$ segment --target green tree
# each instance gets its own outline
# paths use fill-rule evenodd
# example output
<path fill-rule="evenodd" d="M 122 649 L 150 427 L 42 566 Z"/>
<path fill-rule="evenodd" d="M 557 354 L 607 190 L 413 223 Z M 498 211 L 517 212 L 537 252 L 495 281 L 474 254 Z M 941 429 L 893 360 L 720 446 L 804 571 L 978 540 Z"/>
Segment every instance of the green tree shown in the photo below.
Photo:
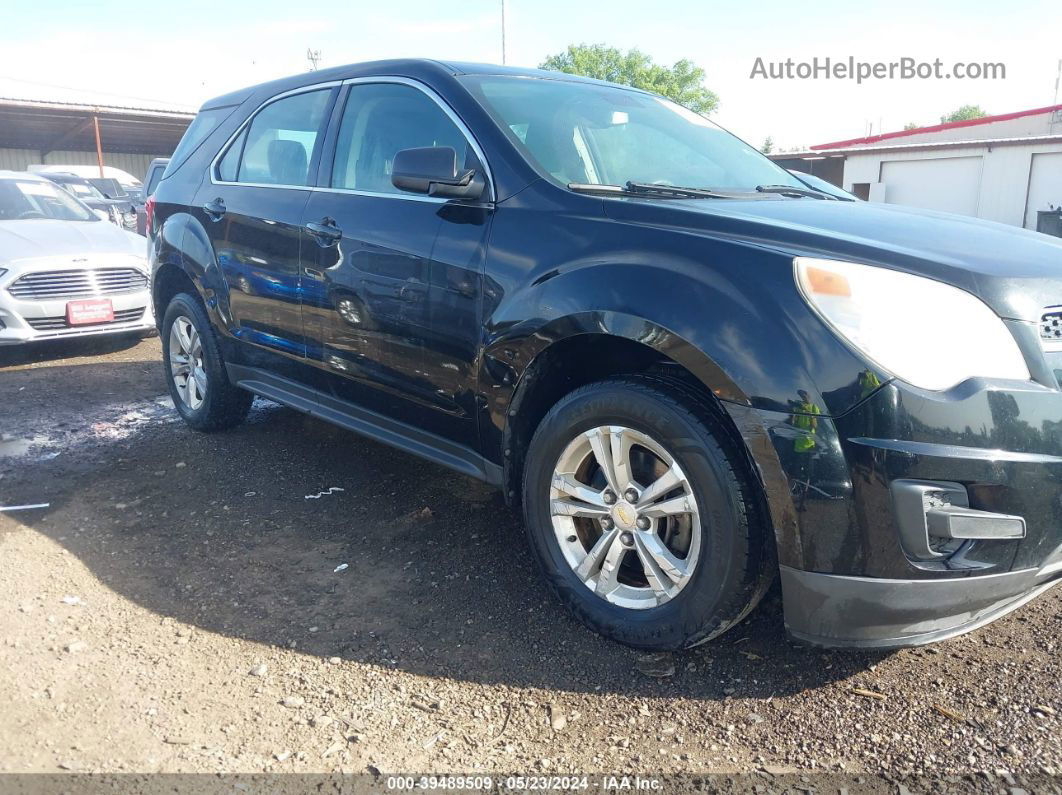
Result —
<path fill-rule="evenodd" d="M 769 154 L 773 152 L 774 148 L 774 144 L 772 136 L 767 136 L 761 148 L 761 152 L 765 154 Z"/>
<path fill-rule="evenodd" d="M 705 71 L 686 59 L 679 60 L 671 67 L 654 63 L 648 55 L 636 49 L 623 52 L 617 48 L 598 44 L 569 45 L 565 52 L 549 56 L 539 68 L 599 79 L 632 86 L 657 93 L 705 116 L 718 108 L 719 97 L 703 85 Z"/>
<path fill-rule="evenodd" d="M 903 128 L 904 132 L 905 131 L 917 129 L 921 126 L 917 123 L 913 122 L 908 122 L 910 123 L 905 124 Z"/>
<path fill-rule="evenodd" d="M 942 116 L 941 123 L 948 123 L 976 119 L 985 117 L 989 114 L 978 105 L 972 105 L 968 104 L 962 106 L 956 110 Z"/>

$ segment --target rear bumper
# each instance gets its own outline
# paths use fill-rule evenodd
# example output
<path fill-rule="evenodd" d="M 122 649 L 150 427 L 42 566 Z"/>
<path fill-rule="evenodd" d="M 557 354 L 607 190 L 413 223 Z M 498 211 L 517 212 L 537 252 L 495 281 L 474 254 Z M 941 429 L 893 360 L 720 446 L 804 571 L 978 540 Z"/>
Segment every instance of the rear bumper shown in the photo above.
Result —
<path fill-rule="evenodd" d="M 921 580 L 887 579 L 814 573 L 781 566 L 785 621 L 789 633 L 798 640 L 819 646 L 891 649 L 933 643 L 970 631 L 1006 615 L 1062 581 L 1062 555 L 1058 560 L 1040 570 L 1025 570 L 973 577 Z"/>

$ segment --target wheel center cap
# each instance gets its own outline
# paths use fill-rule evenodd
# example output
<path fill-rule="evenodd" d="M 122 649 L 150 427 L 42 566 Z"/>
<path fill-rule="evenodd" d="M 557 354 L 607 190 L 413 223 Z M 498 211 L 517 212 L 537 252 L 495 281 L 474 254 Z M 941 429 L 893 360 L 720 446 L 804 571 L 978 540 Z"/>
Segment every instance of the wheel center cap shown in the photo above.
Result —
<path fill-rule="evenodd" d="M 631 504 L 625 501 L 619 501 L 612 507 L 610 512 L 615 523 L 621 527 L 628 528 L 634 528 L 637 517 L 637 512 Z"/>

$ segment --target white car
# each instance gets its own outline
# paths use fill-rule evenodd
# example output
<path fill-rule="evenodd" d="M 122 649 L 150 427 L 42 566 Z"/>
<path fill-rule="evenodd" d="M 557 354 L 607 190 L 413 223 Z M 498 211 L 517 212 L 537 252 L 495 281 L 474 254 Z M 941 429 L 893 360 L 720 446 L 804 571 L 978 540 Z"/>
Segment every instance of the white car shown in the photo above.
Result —
<path fill-rule="evenodd" d="M 148 332 L 155 328 L 150 295 L 150 272 L 146 257 L 144 238 L 99 219 L 90 209 L 49 180 L 28 173 L 0 171 L 0 345 L 91 335 Z"/>

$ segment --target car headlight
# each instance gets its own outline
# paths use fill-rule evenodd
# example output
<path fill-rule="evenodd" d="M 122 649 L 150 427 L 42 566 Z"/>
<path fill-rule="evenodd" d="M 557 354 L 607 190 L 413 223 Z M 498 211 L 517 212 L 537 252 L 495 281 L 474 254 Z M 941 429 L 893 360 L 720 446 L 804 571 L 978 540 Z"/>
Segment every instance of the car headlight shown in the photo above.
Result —
<path fill-rule="evenodd" d="M 796 281 L 805 299 L 837 334 L 877 365 L 905 382 L 929 390 L 945 390 L 971 377 L 1029 380 L 1030 372 L 1015 339 L 998 315 L 982 301 L 966 291 L 931 279 L 884 268 L 848 262 L 802 257 L 795 257 L 794 262 Z"/>

